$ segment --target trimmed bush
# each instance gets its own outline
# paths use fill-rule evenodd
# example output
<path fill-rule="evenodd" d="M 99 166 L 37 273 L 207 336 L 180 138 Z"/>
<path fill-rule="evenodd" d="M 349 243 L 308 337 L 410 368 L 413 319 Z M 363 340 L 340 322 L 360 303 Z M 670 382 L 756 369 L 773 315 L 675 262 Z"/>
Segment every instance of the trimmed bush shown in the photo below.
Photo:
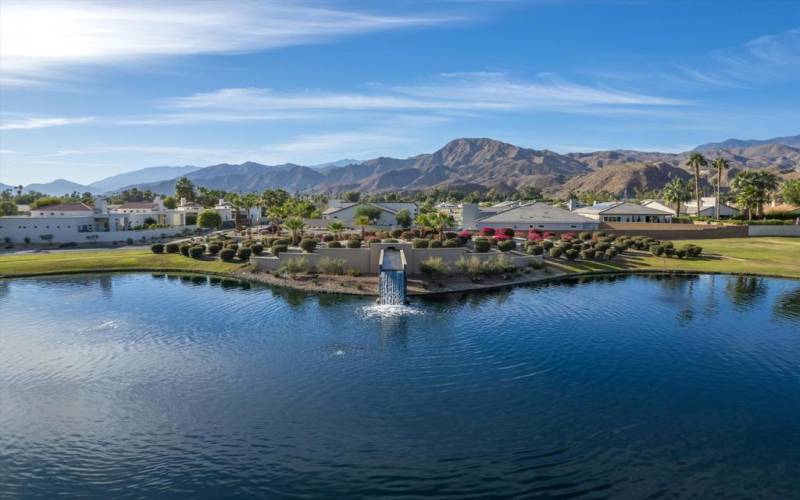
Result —
<path fill-rule="evenodd" d="M 682 248 L 686 251 L 686 255 L 689 257 L 695 257 L 699 256 L 702 252 L 702 248 L 693 244 L 687 244 Z"/>
<path fill-rule="evenodd" d="M 514 237 L 515 232 L 514 229 L 510 228 L 503 228 L 498 231 L 498 234 L 500 234 L 504 235 L 508 237 Z"/>
<path fill-rule="evenodd" d="M 577 250 L 573 249 L 569 249 L 565 251 L 565 257 L 570 260 L 574 260 L 577 258 L 579 254 Z"/>
<path fill-rule="evenodd" d="M 481 253 L 485 253 L 489 251 L 491 247 L 491 243 L 485 238 L 477 238 L 473 241 L 474 249 L 475 251 Z"/>
<path fill-rule="evenodd" d="M 442 246 L 446 248 L 456 248 L 461 246 L 459 239 L 448 239 L 443 242 Z"/>
<path fill-rule="evenodd" d="M 229 262 L 233 260 L 235 256 L 236 252 L 232 249 L 228 248 L 224 248 L 219 252 L 219 256 L 222 261 Z"/>
<path fill-rule="evenodd" d="M 544 251 L 543 247 L 539 245 L 528 245 L 526 248 L 526 252 L 527 254 L 539 256 L 537 255 L 542 255 Z"/>
<path fill-rule="evenodd" d="M 237 257 L 241 260 L 248 260 L 250 257 L 252 253 L 251 249 L 246 247 L 244 247 L 239 249 L 237 253 Z"/>
<path fill-rule="evenodd" d="M 483 236 L 488 236 L 486 237 L 494 236 L 495 232 L 494 228 L 488 227 L 484 227 L 480 229 L 480 234 Z"/>
<path fill-rule="evenodd" d="M 202 257 L 206 249 L 202 246 L 193 246 L 189 248 L 189 255 L 191 258 L 198 259 Z"/>
<path fill-rule="evenodd" d="M 338 259 L 326 257 L 323 257 L 318 260 L 317 268 L 321 273 L 335 275 L 344 275 L 346 271 L 345 267 L 346 261 L 343 259 Z"/>
<path fill-rule="evenodd" d="M 160 254 L 164 252 L 164 245 L 160 243 L 152 244 L 150 248 L 153 253 Z"/>
<path fill-rule="evenodd" d="M 604 252 L 610 248 L 611 244 L 607 242 L 600 242 L 595 245 L 595 249 L 599 252 Z"/>
<path fill-rule="evenodd" d="M 341 242 L 337 241 L 332 241 L 327 243 L 327 247 L 330 248 L 342 248 L 342 246 Z"/>
<path fill-rule="evenodd" d="M 207 250 L 210 255 L 215 256 L 218 254 L 221 249 L 220 245 L 215 243 L 211 243 L 207 245 Z"/>
<path fill-rule="evenodd" d="M 554 247 L 554 243 L 552 240 L 546 239 L 541 241 L 541 246 L 546 250 L 548 250 Z"/>
<path fill-rule="evenodd" d="M 189 251 L 192 246 L 193 245 L 188 244 L 184 244 L 179 247 L 179 249 L 181 254 L 188 257 L 189 255 Z"/>
<path fill-rule="evenodd" d="M 400 236 L 403 240 L 410 241 L 415 237 L 413 232 L 407 230 L 402 232 Z"/>
<path fill-rule="evenodd" d="M 415 238 L 412 242 L 412 247 L 415 248 L 429 248 L 429 242 L 428 240 L 419 238 Z"/>
<path fill-rule="evenodd" d="M 404 232 L 404 230 L 400 229 L 395 229 L 390 232 L 390 236 L 393 238 L 397 239 L 401 238 L 401 237 Z"/>
<path fill-rule="evenodd" d="M 330 242 L 335 240 L 335 236 L 331 234 L 326 234 L 322 236 L 322 241 L 325 242 Z"/>
<path fill-rule="evenodd" d="M 400 242 L 396 239 L 392 238 L 381 239 L 381 243 L 396 243 Z"/>
<path fill-rule="evenodd" d="M 664 252 L 666 256 L 670 257 L 674 255 L 675 251 L 675 248 L 671 246 L 665 246 L 664 248 Z"/>
<path fill-rule="evenodd" d="M 675 256 L 680 259 L 682 259 L 686 257 L 687 255 L 687 251 L 684 249 L 677 249 L 675 252 Z"/>
<path fill-rule="evenodd" d="M 274 245 L 270 248 L 271 253 L 276 257 L 280 255 L 280 253 L 283 253 L 288 251 L 288 245 L 278 244 Z"/>
<path fill-rule="evenodd" d="M 361 240 L 357 239 L 351 239 L 347 240 L 347 248 L 353 249 L 357 248 L 361 248 Z"/>
<path fill-rule="evenodd" d="M 664 252 L 664 248 L 662 245 L 654 244 L 649 247 L 649 252 L 655 256 L 661 256 Z"/>
<path fill-rule="evenodd" d="M 585 249 L 581 251 L 580 252 L 580 256 L 582 259 L 589 260 L 594 258 L 595 256 L 595 251 L 591 249 Z"/>
<path fill-rule="evenodd" d="M 497 245 L 499 251 L 506 252 L 516 249 L 516 244 L 513 239 L 509 239 L 507 240 L 499 241 Z"/>
<path fill-rule="evenodd" d="M 166 253 L 178 253 L 179 249 L 179 248 L 178 244 L 174 243 L 167 243 L 164 248 Z"/>
<path fill-rule="evenodd" d="M 255 243 L 250 247 L 253 254 L 257 256 L 262 254 L 264 249 L 263 245 L 259 243 Z"/>
<path fill-rule="evenodd" d="M 584 240 L 582 241 L 587 241 L 592 239 L 592 236 L 590 232 L 582 232 L 580 233 L 579 234 L 579 239 Z"/>
<path fill-rule="evenodd" d="M 447 273 L 449 269 L 447 265 L 441 257 L 429 257 L 420 262 L 420 269 L 421 273 L 430 279 L 440 276 Z"/>
<path fill-rule="evenodd" d="M 550 257 L 557 258 L 561 257 L 563 253 L 563 249 L 559 247 L 553 247 L 551 248 L 550 248 L 548 253 Z"/>
<path fill-rule="evenodd" d="M 317 244 L 316 240 L 310 239 L 303 239 L 300 243 L 299 245 L 302 250 L 307 253 L 312 253 L 315 249 Z"/>
<path fill-rule="evenodd" d="M 616 251 L 613 247 L 606 250 L 605 254 L 604 254 L 606 259 L 610 260 L 614 259 L 617 255 Z"/>
<path fill-rule="evenodd" d="M 444 246 L 443 245 L 442 241 L 438 240 L 430 240 L 429 243 L 428 247 L 431 248 L 441 248 Z"/>

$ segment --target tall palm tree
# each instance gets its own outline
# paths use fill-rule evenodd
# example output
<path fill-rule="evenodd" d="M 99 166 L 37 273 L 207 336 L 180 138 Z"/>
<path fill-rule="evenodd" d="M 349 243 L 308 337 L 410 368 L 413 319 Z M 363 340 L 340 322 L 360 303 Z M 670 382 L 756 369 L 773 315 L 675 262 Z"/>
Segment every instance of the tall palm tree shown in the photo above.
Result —
<path fill-rule="evenodd" d="M 700 184 L 700 168 L 708 165 L 708 163 L 705 157 L 699 153 L 692 153 L 686 164 L 694 169 L 694 187 L 697 211 L 695 215 L 699 216 L 701 211 Z"/>
<path fill-rule="evenodd" d="M 675 203 L 676 207 L 676 217 L 680 217 L 681 204 L 689 200 L 690 198 L 689 187 L 681 178 L 676 178 L 666 184 L 662 192 L 662 195 L 665 200 L 670 203 Z"/>
<path fill-rule="evenodd" d="M 290 232 L 292 239 L 293 244 L 297 244 L 302 237 L 303 233 L 303 229 L 305 228 L 305 223 L 302 218 L 298 217 L 289 217 L 284 223 L 284 225 Z"/>
<path fill-rule="evenodd" d="M 369 226 L 372 222 L 368 215 L 360 215 L 354 218 L 354 223 L 356 226 L 361 227 L 361 239 L 363 240 L 365 237 L 365 230 L 366 226 Z"/>
<path fill-rule="evenodd" d="M 760 196 L 756 173 L 751 170 L 746 170 L 737 174 L 732 183 L 732 187 L 736 195 L 737 204 L 747 212 L 748 220 L 752 219 L 752 215 L 753 209 L 757 207 L 760 200 Z"/>
<path fill-rule="evenodd" d="M 345 227 L 343 222 L 339 221 L 334 221 L 328 224 L 328 228 L 335 236 L 337 241 L 341 239 L 341 234 Z"/>
<path fill-rule="evenodd" d="M 712 165 L 717 172 L 717 176 L 715 206 L 715 218 L 718 219 L 720 218 L 720 193 L 722 172 L 730 167 L 729 161 L 722 157 L 718 157 L 713 160 Z"/>
<path fill-rule="evenodd" d="M 439 234 L 439 239 L 443 241 L 444 230 L 453 226 L 455 223 L 454 217 L 450 214 L 445 212 L 439 212 L 430 214 L 430 221 L 432 225 L 437 231 Z"/>
<path fill-rule="evenodd" d="M 773 193 L 779 189 L 779 179 L 777 175 L 771 172 L 761 170 L 756 173 L 756 184 L 760 194 L 758 207 L 758 213 L 761 218 L 764 214 L 763 205 L 769 202 L 772 198 Z"/>

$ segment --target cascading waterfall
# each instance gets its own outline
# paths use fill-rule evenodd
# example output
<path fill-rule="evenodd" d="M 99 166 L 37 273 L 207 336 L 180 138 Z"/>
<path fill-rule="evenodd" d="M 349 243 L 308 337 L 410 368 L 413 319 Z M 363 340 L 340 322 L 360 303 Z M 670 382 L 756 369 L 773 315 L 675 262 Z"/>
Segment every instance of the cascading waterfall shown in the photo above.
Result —
<path fill-rule="evenodd" d="M 406 266 L 405 257 L 401 251 L 393 248 L 388 248 L 381 251 L 379 283 L 379 304 L 384 305 L 402 305 L 406 303 Z"/>

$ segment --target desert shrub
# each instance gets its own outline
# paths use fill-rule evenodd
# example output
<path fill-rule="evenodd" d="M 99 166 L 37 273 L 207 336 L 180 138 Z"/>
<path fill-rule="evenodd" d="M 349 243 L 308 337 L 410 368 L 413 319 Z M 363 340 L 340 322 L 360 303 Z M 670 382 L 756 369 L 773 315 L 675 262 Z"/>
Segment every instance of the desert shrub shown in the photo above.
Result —
<path fill-rule="evenodd" d="M 237 250 L 239 246 L 237 242 L 233 241 L 225 243 L 225 248 L 229 248 L 235 250 Z"/>
<path fill-rule="evenodd" d="M 180 253 L 185 256 L 189 256 L 189 251 L 192 246 L 193 245 L 187 244 L 181 244 L 179 248 Z"/>
<path fill-rule="evenodd" d="M 592 236 L 590 232 L 582 232 L 578 234 L 579 238 L 580 239 L 584 241 L 587 241 L 592 239 Z"/>
<path fill-rule="evenodd" d="M 499 241 L 497 246 L 500 251 L 505 252 L 513 250 L 516 248 L 516 244 L 512 239 L 508 239 L 508 240 Z"/>
<path fill-rule="evenodd" d="M 674 243 L 670 241 L 664 241 L 666 242 L 662 242 L 662 244 L 665 248 L 674 248 Z"/>
<path fill-rule="evenodd" d="M 198 259 L 202 257 L 204 253 L 205 249 L 203 246 L 193 246 L 189 248 L 189 255 L 191 258 Z"/>
<path fill-rule="evenodd" d="M 596 231 L 592 233 L 592 237 L 593 239 L 597 239 L 603 237 L 607 236 L 606 235 L 604 232 Z"/>
<path fill-rule="evenodd" d="M 441 248 L 444 246 L 443 245 L 442 241 L 438 240 L 430 240 L 429 243 L 428 247 L 431 248 Z"/>
<path fill-rule="evenodd" d="M 486 238 L 477 238 L 473 241 L 474 249 L 475 251 L 481 253 L 485 253 L 490 250 L 491 244 Z"/>
<path fill-rule="evenodd" d="M 526 248 L 526 253 L 530 254 L 531 255 L 542 255 L 544 251 L 544 249 L 542 246 L 533 244 L 534 245 L 528 245 Z"/>
<path fill-rule="evenodd" d="M 283 264 L 278 268 L 278 272 L 282 274 L 288 274 L 293 275 L 303 273 L 307 273 L 311 268 L 308 261 L 305 257 L 298 257 L 294 258 L 290 258 L 283 262 Z"/>
<path fill-rule="evenodd" d="M 495 231 L 494 228 L 488 227 L 484 227 L 480 229 L 480 234 L 483 236 L 490 237 L 495 235 Z"/>
<path fill-rule="evenodd" d="M 461 246 L 459 239 L 448 239 L 443 242 L 442 246 L 446 248 L 456 248 L 460 246 Z"/>
<path fill-rule="evenodd" d="M 357 239 L 351 239 L 347 240 L 347 248 L 355 249 L 356 248 L 361 248 L 361 240 Z"/>
<path fill-rule="evenodd" d="M 349 268 L 346 270 L 346 274 L 349 276 L 353 277 L 357 277 L 361 275 L 361 271 L 355 268 Z"/>
<path fill-rule="evenodd" d="M 241 260 L 248 260 L 250 257 L 252 253 L 251 249 L 246 247 L 244 247 L 239 249 L 237 253 L 237 257 Z"/>
<path fill-rule="evenodd" d="M 151 245 L 150 250 L 154 253 L 158 254 L 163 253 L 164 249 L 164 245 L 160 243 L 156 243 L 156 244 Z"/>
<path fill-rule="evenodd" d="M 327 247 L 330 248 L 342 248 L 342 246 L 341 242 L 337 241 L 332 241 L 327 243 Z"/>
<path fill-rule="evenodd" d="M 611 244 L 607 242 L 600 242 L 602 243 L 598 243 L 595 245 L 595 249 L 599 252 L 604 252 L 610 248 Z"/>
<path fill-rule="evenodd" d="M 657 256 L 661 256 L 664 252 L 664 248 L 662 245 L 654 244 L 649 247 L 649 250 L 652 255 Z"/>
<path fill-rule="evenodd" d="M 322 237 L 322 241 L 326 242 L 330 242 L 335 240 L 335 236 L 332 234 L 324 234 Z"/>
<path fill-rule="evenodd" d="M 477 280 L 480 275 L 483 271 L 482 262 L 479 258 L 474 256 L 470 257 L 462 256 L 454 263 L 455 267 L 461 272 L 469 275 L 472 280 Z"/>
<path fill-rule="evenodd" d="M 529 267 L 533 268 L 534 269 L 541 269 L 544 267 L 544 263 L 543 262 L 539 260 L 536 260 L 529 263 Z"/>
<path fill-rule="evenodd" d="M 221 249 L 221 246 L 217 243 L 209 243 L 207 246 L 207 250 L 210 255 L 214 256 L 218 254 Z"/>
<path fill-rule="evenodd" d="M 560 247 L 565 251 L 571 249 L 573 249 L 574 245 L 569 241 L 565 240 L 561 240 L 556 244 Z"/>
<path fill-rule="evenodd" d="M 563 253 L 563 249 L 559 247 L 555 247 L 550 248 L 548 253 L 550 257 L 557 258 L 561 257 Z"/>
<path fill-rule="evenodd" d="M 554 243 L 552 240 L 546 239 L 541 241 L 541 246 L 546 250 L 548 250 L 554 247 Z"/>
<path fill-rule="evenodd" d="M 178 253 L 179 249 L 179 248 L 178 244 L 174 243 L 167 243 L 164 248 L 165 252 L 168 253 Z"/>
<path fill-rule="evenodd" d="M 254 243 L 254 241 L 250 239 L 248 239 L 241 242 L 241 246 L 250 248 Z"/>
<path fill-rule="evenodd" d="M 612 247 L 605 251 L 605 258 L 609 260 L 614 259 L 617 255 L 617 251 Z"/>
<path fill-rule="evenodd" d="M 405 230 L 407 231 L 402 231 L 400 237 L 404 240 L 408 241 L 412 240 L 415 236 L 413 232 L 411 231 Z"/>
<path fill-rule="evenodd" d="M 272 237 L 267 237 L 262 240 L 262 241 L 265 247 L 268 248 L 272 247 L 275 242 L 276 242 L 278 238 Z"/>
<path fill-rule="evenodd" d="M 285 245 L 287 246 L 291 244 L 291 240 L 288 238 L 278 238 L 274 240 L 270 246 L 270 247 L 276 245 Z"/>
<path fill-rule="evenodd" d="M 581 258 L 586 260 L 593 259 L 595 256 L 595 251 L 591 249 L 585 249 L 581 251 L 580 252 L 580 256 Z"/>
<path fill-rule="evenodd" d="M 264 249 L 263 245 L 259 243 L 255 243 L 250 247 L 253 254 L 257 256 L 262 254 Z"/>
<path fill-rule="evenodd" d="M 389 233 L 391 237 L 397 239 L 401 238 L 402 235 L 404 231 L 403 229 L 394 229 Z"/>
<path fill-rule="evenodd" d="M 337 275 L 341 275 L 345 274 L 345 265 L 346 261 L 344 259 L 340 259 L 325 257 L 321 257 L 318 262 L 317 267 L 319 271 L 325 274 Z"/>
<path fill-rule="evenodd" d="M 312 253 L 315 249 L 317 244 L 316 240 L 310 239 L 303 239 L 300 243 L 300 247 L 304 252 L 308 253 Z"/>
<path fill-rule="evenodd" d="M 485 260 L 482 265 L 483 272 L 488 275 L 493 275 L 512 272 L 517 269 L 508 257 L 502 253 L 493 257 Z"/>
<path fill-rule="evenodd" d="M 273 255 L 277 257 L 278 256 L 282 253 L 287 252 L 288 250 L 288 246 L 283 244 L 276 244 L 271 247 L 270 250 Z"/>
<path fill-rule="evenodd" d="M 444 234 L 445 239 L 454 239 L 458 237 L 458 233 L 451 231 L 446 231 Z"/>
<path fill-rule="evenodd" d="M 675 252 L 675 256 L 680 259 L 682 259 L 686 257 L 687 253 L 688 252 L 684 249 L 677 249 Z"/>
<path fill-rule="evenodd" d="M 419 238 L 415 238 L 417 239 L 412 240 L 412 247 L 415 248 L 428 248 L 429 246 L 429 241 L 425 239 Z"/>
<path fill-rule="evenodd" d="M 573 249 L 567 249 L 564 254 L 567 259 L 571 260 L 575 260 L 578 256 L 579 254 L 577 250 Z"/>
<path fill-rule="evenodd" d="M 429 257 L 420 262 L 420 270 L 423 275 L 430 279 L 432 279 L 445 274 L 449 271 L 449 266 L 445 263 L 441 257 Z"/>
<path fill-rule="evenodd" d="M 236 252 L 232 249 L 228 248 L 224 248 L 219 252 L 219 256 L 222 261 L 228 262 L 232 261 L 235 256 Z"/>

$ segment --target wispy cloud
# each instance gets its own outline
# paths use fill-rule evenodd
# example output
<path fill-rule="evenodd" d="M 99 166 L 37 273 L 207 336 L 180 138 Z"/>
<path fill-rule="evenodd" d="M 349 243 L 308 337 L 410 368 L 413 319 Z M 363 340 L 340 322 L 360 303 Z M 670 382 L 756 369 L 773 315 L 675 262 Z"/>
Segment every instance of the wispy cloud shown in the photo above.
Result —
<path fill-rule="evenodd" d="M 25 117 L 21 118 L 2 119 L 0 123 L 0 130 L 27 130 L 69 125 L 82 124 L 93 121 L 94 117 L 78 117 L 72 118 L 50 117 Z"/>
<path fill-rule="evenodd" d="M 225 2 L 180 0 L 167 2 L 151 0 L 133 2 L 120 0 L 44 0 L 33 2 L 25 0 L 4 0 L 0 17 L 0 58 L 3 68 L 2 82 L 6 85 L 24 85 L 45 82 L 53 78 L 67 77 L 76 66 L 149 61 L 164 57 L 203 54 L 224 54 L 257 51 L 295 45 L 317 43 L 336 37 L 376 31 L 438 24 L 453 21 L 458 18 L 441 15 L 384 15 L 328 8 L 276 0 L 230 0 Z"/>

